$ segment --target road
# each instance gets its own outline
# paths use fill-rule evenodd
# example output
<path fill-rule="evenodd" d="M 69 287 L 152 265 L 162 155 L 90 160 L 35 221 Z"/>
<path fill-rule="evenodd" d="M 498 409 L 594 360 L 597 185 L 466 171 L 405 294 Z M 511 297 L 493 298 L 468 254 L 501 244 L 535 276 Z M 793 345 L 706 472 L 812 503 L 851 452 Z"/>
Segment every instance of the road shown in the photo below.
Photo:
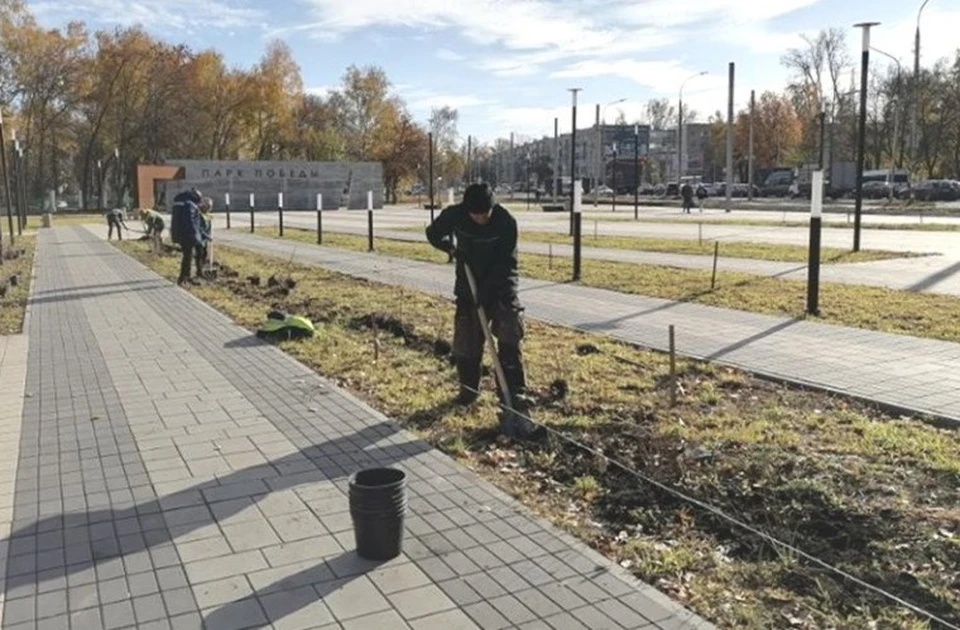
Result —
<path fill-rule="evenodd" d="M 807 245 L 809 237 L 809 228 L 771 224 L 766 226 L 732 224 L 728 225 L 708 224 L 699 225 L 696 218 L 688 219 L 687 223 L 615 220 L 608 220 L 616 215 L 609 213 L 609 218 L 600 213 L 584 215 L 584 233 L 590 234 L 678 239 L 698 239 L 723 241 L 740 241 Z M 944 255 L 948 258 L 960 260 L 960 233 L 938 231 L 879 229 L 864 229 L 862 235 L 862 248 Z M 423 227 L 430 221 L 430 212 L 416 208 L 398 206 L 375 211 L 375 225 L 378 230 Z M 562 214 L 517 211 L 516 215 L 521 231 L 568 232 L 568 215 Z M 351 231 L 366 230 L 366 211 L 326 211 L 323 218 L 325 229 Z M 828 227 L 823 229 L 822 243 L 826 247 L 848 248 L 852 247 L 853 231 L 846 228 Z M 310 228 L 316 227 L 316 213 L 309 211 L 286 211 L 285 225 Z M 272 221 L 276 213 L 257 212 L 257 221 Z M 727 215 L 723 212 L 709 211 L 701 215 L 706 219 L 713 219 Z M 236 219 L 242 224 L 249 220 L 243 212 L 238 212 Z M 740 218 L 748 218 L 741 214 L 733 213 Z"/>

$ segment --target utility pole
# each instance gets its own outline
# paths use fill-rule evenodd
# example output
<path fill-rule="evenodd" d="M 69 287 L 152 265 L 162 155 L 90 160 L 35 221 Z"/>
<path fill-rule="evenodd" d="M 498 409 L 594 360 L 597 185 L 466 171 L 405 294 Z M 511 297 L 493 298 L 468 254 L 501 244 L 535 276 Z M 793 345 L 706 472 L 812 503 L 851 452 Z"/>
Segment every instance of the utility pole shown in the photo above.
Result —
<path fill-rule="evenodd" d="M 911 155 L 911 164 L 915 164 L 917 159 L 917 153 L 919 149 L 919 141 L 918 116 L 921 90 L 920 89 L 920 47 L 921 43 L 920 32 L 920 22 L 923 10 L 930 0 L 924 0 L 918 12 L 916 26 L 914 48 L 914 95 L 911 120 L 911 131 L 910 135 Z"/>
<path fill-rule="evenodd" d="M 554 167 L 552 193 L 553 204 L 557 202 L 560 174 L 559 138 L 559 120 L 556 116 L 554 119 L 554 159 L 553 163 Z"/>
<path fill-rule="evenodd" d="M 867 109 L 867 98 L 868 76 L 870 44 L 870 29 L 874 26 L 879 25 L 879 22 L 863 22 L 853 26 L 862 29 L 861 82 L 860 97 L 860 113 L 858 125 L 858 146 L 854 233 L 853 252 L 859 252 L 861 244 L 861 233 L 863 190 L 863 178 L 865 155 L 865 144 Z"/>
<path fill-rule="evenodd" d="M 115 192 L 117 199 L 116 208 L 121 207 L 122 201 L 121 186 L 122 188 L 122 175 L 121 171 L 119 147 L 115 147 L 114 153 L 116 174 L 116 188 Z"/>
<path fill-rule="evenodd" d="M 749 137 L 748 177 L 748 200 L 753 201 L 754 172 L 754 149 L 755 127 L 755 90 L 751 90 L 750 99 Z"/>
<path fill-rule="evenodd" d="M 582 191 L 578 200 L 578 188 L 576 180 L 576 142 L 577 120 L 577 96 L 582 88 L 570 88 L 572 100 L 571 154 L 571 167 L 570 171 L 571 185 L 570 201 L 571 223 L 571 233 L 573 237 L 573 281 L 580 281 L 581 273 L 581 214 L 578 201 L 582 201 Z"/>
<path fill-rule="evenodd" d="M 14 233 L 12 213 L 13 213 L 13 206 L 9 174 L 7 166 L 7 161 L 5 143 L 5 132 L 2 115 L 2 110 L 0 110 L 0 160 L 2 160 L 3 178 L 7 208 L 7 215 L 11 247 L 14 243 Z M 3 252 L 0 252 L 1 257 Z"/>
<path fill-rule="evenodd" d="M 468 134 L 467 149 L 467 153 L 466 166 L 465 173 L 466 185 L 472 184 L 472 136 Z"/>
<path fill-rule="evenodd" d="M 603 151 L 603 131 L 601 125 L 601 105 L 597 102 L 595 110 L 597 137 L 597 154 L 595 174 L 593 185 L 594 201 L 594 207 L 597 208 L 599 200 L 599 187 L 602 176 L 604 160 Z"/>
<path fill-rule="evenodd" d="M 102 214 L 104 210 L 103 195 L 103 171 L 102 160 L 98 159 L 96 164 L 97 166 L 98 195 L 98 211 Z"/>
<path fill-rule="evenodd" d="M 513 187 L 515 184 L 516 179 L 515 172 L 515 155 L 514 151 L 515 147 L 514 142 L 515 139 L 514 132 L 511 132 L 509 150 L 510 150 L 509 157 L 508 186 L 509 184 L 512 196 L 513 192 Z"/>
<path fill-rule="evenodd" d="M 435 207 L 434 198 L 434 145 L 432 132 L 428 132 L 428 159 L 429 181 L 429 199 L 431 218 L 431 223 L 434 219 L 434 211 Z"/>
<path fill-rule="evenodd" d="M 826 104 L 824 101 L 821 105 L 821 110 L 818 116 L 819 120 L 819 133 L 820 137 L 819 146 L 819 157 L 818 162 L 819 166 L 819 170 L 823 171 L 825 167 L 825 138 L 826 116 Z"/>
<path fill-rule="evenodd" d="M 25 167 L 24 152 L 18 139 L 14 139 L 15 176 L 17 180 L 18 206 L 18 220 L 17 224 L 18 236 L 22 235 L 23 230 L 25 226 L 27 214 L 27 197 L 26 186 L 27 178 L 25 172 Z"/>
<path fill-rule="evenodd" d="M 618 157 L 618 148 L 616 142 L 613 145 L 613 157 L 612 180 L 612 211 L 616 213 L 616 196 L 617 192 L 616 185 L 616 173 Z"/>
<path fill-rule="evenodd" d="M 639 189 L 640 185 L 639 162 L 639 127 L 637 123 L 634 126 L 634 202 L 635 220 L 638 220 L 639 202 Z"/>
<path fill-rule="evenodd" d="M 726 153 L 726 213 L 732 212 L 733 165 L 733 148 L 734 130 L 733 126 L 734 116 L 734 97 L 735 63 L 730 61 L 729 66 L 729 84 L 727 122 Z"/>

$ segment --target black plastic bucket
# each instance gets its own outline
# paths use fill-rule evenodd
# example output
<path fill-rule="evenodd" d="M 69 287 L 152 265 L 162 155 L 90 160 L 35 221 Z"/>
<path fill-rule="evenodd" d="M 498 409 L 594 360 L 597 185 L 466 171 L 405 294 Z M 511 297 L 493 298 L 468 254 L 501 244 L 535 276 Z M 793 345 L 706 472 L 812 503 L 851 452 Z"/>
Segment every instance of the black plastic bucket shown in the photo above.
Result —
<path fill-rule="evenodd" d="M 395 468 L 375 468 L 360 471 L 352 475 L 349 480 L 349 503 L 354 529 L 358 556 L 372 560 L 388 560 L 396 557 L 401 553 L 402 547 L 404 517 L 407 505 L 406 492 L 406 474 Z"/>

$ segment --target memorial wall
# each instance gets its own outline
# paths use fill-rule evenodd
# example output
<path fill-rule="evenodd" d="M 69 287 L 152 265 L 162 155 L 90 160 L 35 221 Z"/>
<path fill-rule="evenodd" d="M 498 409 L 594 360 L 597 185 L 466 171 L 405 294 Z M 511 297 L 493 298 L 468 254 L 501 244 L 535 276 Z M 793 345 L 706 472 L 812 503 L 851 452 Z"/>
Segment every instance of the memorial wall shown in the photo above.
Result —
<path fill-rule="evenodd" d="M 323 209 L 367 209 L 367 191 L 372 191 L 374 208 L 383 208 L 383 176 L 382 163 L 376 162 L 240 161 L 168 160 L 166 164 L 184 168 L 184 179 L 166 181 L 162 186 L 164 205 L 169 208 L 175 195 L 196 186 L 203 195 L 213 198 L 215 210 L 223 210 L 225 202 L 225 195 L 229 193 L 231 209 L 241 210 L 250 209 L 250 193 L 254 194 L 254 210 L 275 210 L 278 206 L 278 193 L 283 193 L 283 207 L 292 210 L 316 210 L 318 193 L 322 195 Z"/>

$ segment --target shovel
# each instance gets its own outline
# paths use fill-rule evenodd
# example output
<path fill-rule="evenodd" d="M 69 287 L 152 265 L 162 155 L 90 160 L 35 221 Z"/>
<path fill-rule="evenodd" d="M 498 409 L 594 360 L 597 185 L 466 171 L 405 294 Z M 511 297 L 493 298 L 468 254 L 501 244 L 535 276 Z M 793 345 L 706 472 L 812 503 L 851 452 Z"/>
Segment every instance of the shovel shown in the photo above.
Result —
<path fill-rule="evenodd" d="M 476 306 L 479 319 L 487 347 L 494 367 L 496 379 L 502 398 L 502 407 L 499 417 L 502 434 L 512 438 L 522 437 L 527 438 L 538 436 L 537 425 L 512 408 L 513 401 L 501 363 L 498 356 L 488 317 L 478 297 L 478 291 L 475 277 L 468 263 L 464 261 L 463 265 L 473 300 Z"/>

